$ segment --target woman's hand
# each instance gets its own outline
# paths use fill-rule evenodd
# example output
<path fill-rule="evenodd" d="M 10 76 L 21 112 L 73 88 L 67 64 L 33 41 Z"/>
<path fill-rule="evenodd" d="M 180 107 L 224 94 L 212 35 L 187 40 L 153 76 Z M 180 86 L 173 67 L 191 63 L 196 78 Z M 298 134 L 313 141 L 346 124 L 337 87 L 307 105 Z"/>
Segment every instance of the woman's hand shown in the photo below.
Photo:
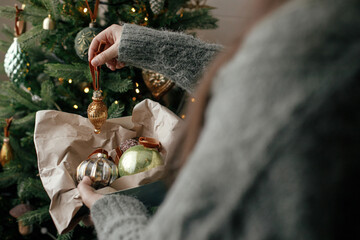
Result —
<path fill-rule="evenodd" d="M 94 203 L 98 200 L 103 197 L 103 195 L 96 193 L 94 188 L 91 186 L 92 182 L 90 178 L 87 176 L 86 175 L 80 183 L 79 183 L 77 187 L 81 196 L 83 203 L 90 209 Z"/>
<path fill-rule="evenodd" d="M 118 52 L 122 31 L 122 26 L 114 24 L 101 32 L 92 40 L 89 50 L 88 59 L 94 67 L 99 66 L 105 63 L 107 67 L 113 71 L 124 67 L 124 63 L 117 61 L 118 56 Z M 102 40 L 106 43 L 104 51 L 99 54 L 95 57 L 95 53 L 98 49 L 99 45 Z"/>

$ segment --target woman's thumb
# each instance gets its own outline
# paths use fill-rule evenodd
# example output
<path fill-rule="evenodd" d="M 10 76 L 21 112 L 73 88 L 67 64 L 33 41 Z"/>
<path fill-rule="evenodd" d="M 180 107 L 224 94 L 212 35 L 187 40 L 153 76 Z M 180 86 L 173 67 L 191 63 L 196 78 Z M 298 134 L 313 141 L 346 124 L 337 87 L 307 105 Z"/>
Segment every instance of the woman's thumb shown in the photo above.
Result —
<path fill-rule="evenodd" d="M 118 54 L 118 48 L 116 44 L 113 44 L 113 45 L 104 51 L 99 54 L 91 60 L 91 64 L 95 67 L 105 64 L 105 63 L 114 58 L 117 58 Z"/>

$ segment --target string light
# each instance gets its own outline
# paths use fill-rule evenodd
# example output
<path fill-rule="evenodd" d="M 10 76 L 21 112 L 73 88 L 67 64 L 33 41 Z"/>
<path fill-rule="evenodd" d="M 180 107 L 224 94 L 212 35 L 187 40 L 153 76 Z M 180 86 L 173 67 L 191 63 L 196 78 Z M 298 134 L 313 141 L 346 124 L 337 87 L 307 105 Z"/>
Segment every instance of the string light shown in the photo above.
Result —
<path fill-rule="evenodd" d="M 133 6 L 133 8 L 131 8 L 131 10 L 134 14 L 136 11 L 136 10 Z"/>
<path fill-rule="evenodd" d="M 61 83 L 64 79 L 62 78 L 58 78 L 58 79 Z"/>
<path fill-rule="evenodd" d="M 146 21 L 148 21 L 148 18 L 146 17 L 143 19 Z"/>
<path fill-rule="evenodd" d="M 195 98 L 191 98 L 191 102 L 195 102 Z"/>
<path fill-rule="evenodd" d="M 85 93 L 89 93 L 90 90 L 89 87 L 85 87 L 84 90 Z"/>
<path fill-rule="evenodd" d="M 71 84 L 72 83 L 72 79 L 68 79 L 68 83 Z"/>
<path fill-rule="evenodd" d="M 84 8 L 83 11 L 85 13 L 87 13 L 88 9 L 86 8 Z"/>
<path fill-rule="evenodd" d="M 27 90 L 30 91 L 31 91 L 31 87 L 28 87 Z"/>
<path fill-rule="evenodd" d="M 136 87 L 135 91 L 138 95 L 140 92 L 141 91 L 137 88 Z"/>
<path fill-rule="evenodd" d="M 132 100 L 135 101 L 136 101 L 136 97 L 133 97 Z"/>
<path fill-rule="evenodd" d="M 136 81 L 135 83 L 136 87 L 139 87 L 139 85 Z"/>
<path fill-rule="evenodd" d="M 73 105 L 74 110 L 75 109 L 78 109 L 78 105 L 74 104 L 76 105 Z"/>
<path fill-rule="evenodd" d="M 118 104 L 119 102 L 117 100 L 113 103 Z"/>
<path fill-rule="evenodd" d="M 27 66 L 30 66 L 30 63 L 26 63 Z"/>
<path fill-rule="evenodd" d="M 185 113 L 184 115 L 183 113 L 181 116 L 182 119 L 185 119 L 186 117 Z"/>

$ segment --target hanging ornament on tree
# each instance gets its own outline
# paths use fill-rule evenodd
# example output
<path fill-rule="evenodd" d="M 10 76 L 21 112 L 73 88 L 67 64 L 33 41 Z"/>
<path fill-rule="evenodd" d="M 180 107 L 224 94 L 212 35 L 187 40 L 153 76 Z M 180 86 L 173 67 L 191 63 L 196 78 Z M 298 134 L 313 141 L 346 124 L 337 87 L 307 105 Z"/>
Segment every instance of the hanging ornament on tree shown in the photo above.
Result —
<path fill-rule="evenodd" d="M 17 218 L 21 217 L 24 214 L 32 210 L 34 208 L 29 204 L 28 203 L 26 204 L 23 203 L 16 206 L 10 210 L 9 214 L 14 217 Z M 18 222 L 19 233 L 24 236 L 31 234 L 33 230 L 33 226 L 31 225 L 24 225 L 22 221 L 20 219 Z"/>
<path fill-rule="evenodd" d="M 150 7 L 152 11 L 155 15 L 158 15 L 161 11 L 163 9 L 165 0 L 151 0 L 149 1 Z"/>
<path fill-rule="evenodd" d="M 76 53 L 80 59 L 85 60 L 83 61 L 88 61 L 88 50 L 92 40 L 98 33 L 100 33 L 101 29 L 96 27 L 96 23 L 95 25 L 96 20 L 99 2 L 99 0 L 96 0 L 96 2 L 94 8 L 94 13 L 91 9 L 89 5 L 87 0 L 86 1 L 87 6 L 90 14 L 91 22 L 88 27 L 83 29 L 79 32 L 77 34 L 75 38 L 74 46 Z"/>
<path fill-rule="evenodd" d="M 171 89 L 175 84 L 170 80 L 165 77 L 161 74 L 157 73 L 153 71 L 143 69 L 142 72 L 143 79 L 146 85 L 156 99 L 159 99 Z"/>
<path fill-rule="evenodd" d="M 102 126 L 105 122 L 108 116 L 108 111 L 106 106 L 104 102 L 103 101 L 102 93 L 100 89 L 99 83 L 100 77 L 100 66 L 94 67 L 91 65 L 91 61 L 89 61 L 89 66 L 91 74 L 93 81 L 93 86 L 94 90 L 92 100 L 93 98 L 93 102 L 89 105 L 87 110 L 88 118 L 94 127 L 94 131 L 97 135 L 101 132 L 101 128 Z M 104 50 L 105 44 L 106 43 L 102 42 L 100 44 L 97 52 L 95 52 L 95 56 Z"/>
<path fill-rule="evenodd" d="M 18 24 L 22 21 L 19 21 L 19 13 L 24 10 L 20 9 L 15 4 L 16 11 L 15 24 L 16 36 L 13 42 L 9 48 L 5 56 L 4 63 L 4 69 L 7 75 L 13 83 L 19 86 L 25 83 L 25 78 L 29 71 L 30 66 L 28 54 L 23 50 L 22 50 L 17 37 L 21 35 L 25 25 L 24 24 Z"/>
<path fill-rule="evenodd" d="M 116 165 L 108 155 L 107 151 L 103 149 L 98 149 L 89 155 L 88 159 L 81 162 L 77 168 L 77 173 L 76 178 L 79 183 L 85 176 L 89 176 L 93 183 L 93 187 L 97 189 L 97 188 L 101 188 L 106 186 L 110 184 L 118 178 L 118 170 Z"/>
<path fill-rule="evenodd" d="M 6 119 L 6 127 L 4 127 L 4 138 L 3 143 L 0 154 L 0 160 L 2 167 L 13 159 L 13 152 L 12 148 L 10 144 L 9 137 L 9 131 L 13 118 L 14 117 L 10 117 L 12 118 Z"/>
<path fill-rule="evenodd" d="M 48 17 L 43 20 L 43 29 L 46 30 L 51 30 L 55 29 L 55 21 L 52 19 L 50 14 L 49 13 Z"/>

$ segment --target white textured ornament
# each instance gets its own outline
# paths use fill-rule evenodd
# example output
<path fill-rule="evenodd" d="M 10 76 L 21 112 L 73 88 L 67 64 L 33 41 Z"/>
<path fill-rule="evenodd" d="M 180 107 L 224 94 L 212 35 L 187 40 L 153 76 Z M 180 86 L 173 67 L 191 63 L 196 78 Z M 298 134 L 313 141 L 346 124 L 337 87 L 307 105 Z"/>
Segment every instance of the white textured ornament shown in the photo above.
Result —
<path fill-rule="evenodd" d="M 165 0 L 150 0 L 149 3 L 150 3 L 150 7 L 152 11 L 155 15 L 159 14 L 161 11 L 163 9 Z"/>
<path fill-rule="evenodd" d="M 30 65 L 28 56 L 26 52 L 22 50 L 19 43 L 18 42 L 17 38 L 14 38 L 14 40 L 7 52 L 4 59 L 4 69 L 7 75 L 14 84 L 20 85 L 25 82 L 25 78 L 26 76 L 29 71 Z"/>

